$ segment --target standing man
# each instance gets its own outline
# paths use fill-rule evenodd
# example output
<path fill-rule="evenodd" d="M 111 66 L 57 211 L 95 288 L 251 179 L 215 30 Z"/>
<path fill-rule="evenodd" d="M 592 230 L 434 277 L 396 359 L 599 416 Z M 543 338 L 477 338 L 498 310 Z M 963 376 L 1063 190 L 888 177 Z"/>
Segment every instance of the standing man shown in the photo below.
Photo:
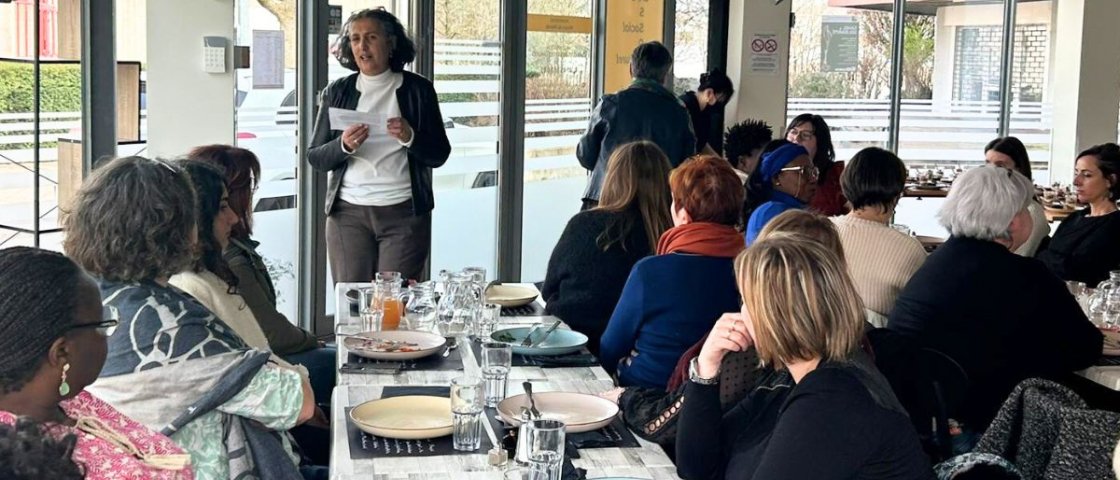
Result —
<path fill-rule="evenodd" d="M 674 168 L 696 152 L 696 142 L 688 113 L 681 101 L 663 85 L 673 65 L 673 59 L 667 48 L 658 41 L 642 43 L 633 51 L 630 62 L 631 86 L 616 93 L 604 95 L 592 113 L 588 129 L 577 146 L 577 157 L 581 165 L 590 171 L 588 186 L 583 196 L 583 210 L 597 206 L 609 158 L 616 146 L 639 140 L 647 140 L 657 144 L 666 155 Z"/>

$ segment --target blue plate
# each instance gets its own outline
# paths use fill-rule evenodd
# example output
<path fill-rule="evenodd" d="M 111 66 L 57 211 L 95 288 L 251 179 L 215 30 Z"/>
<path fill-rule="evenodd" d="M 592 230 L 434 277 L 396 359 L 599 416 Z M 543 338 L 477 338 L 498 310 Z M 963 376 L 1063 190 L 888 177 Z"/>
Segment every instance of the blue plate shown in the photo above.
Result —
<path fill-rule="evenodd" d="M 581 350 L 588 341 L 588 337 L 580 332 L 558 328 L 550 334 L 544 342 L 539 343 L 532 347 L 525 347 L 520 344 L 533 327 L 516 327 L 497 330 L 491 334 L 491 339 L 498 342 L 511 344 L 514 353 L 531 356 L 536 355 L 548 356 L 569 354 Z M 543 326 L 533 334 L 535 338 L 542 337 L 548 326 Z"/>

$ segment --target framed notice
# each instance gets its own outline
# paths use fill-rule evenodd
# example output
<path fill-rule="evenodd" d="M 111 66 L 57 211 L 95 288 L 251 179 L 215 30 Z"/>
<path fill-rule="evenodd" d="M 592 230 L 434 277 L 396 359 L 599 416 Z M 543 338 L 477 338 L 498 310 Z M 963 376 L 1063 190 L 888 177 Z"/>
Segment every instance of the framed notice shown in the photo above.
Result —
<path fill-rule="evenodd" d="M 604 77 L 604 93 L 616 92 L 627 87 L 631 81 L 629 66 L 630 57 L 635 47 L 642 43 L 650 41 L 663 41 L 664 2 L 660 0 L 612 0 L 606 3 L 606 23 Z"/>
<path fill-rule="evenodd" d="M 855 17 L 847 16 L 825 16 L 822 21 L 821 32 L 821 56 L 820 63 L 822 72 L 856 72 L 859 64 L 859 37 L 860 31 L 859 24 Z"/>
<path fill-rule="evenodd" d="M 282 89 L 284 85 L 284 35 L 282 30 L 253 30 L 252 45 L 253 54 L 251 58 L 252 70 L 252 89 Z"/>

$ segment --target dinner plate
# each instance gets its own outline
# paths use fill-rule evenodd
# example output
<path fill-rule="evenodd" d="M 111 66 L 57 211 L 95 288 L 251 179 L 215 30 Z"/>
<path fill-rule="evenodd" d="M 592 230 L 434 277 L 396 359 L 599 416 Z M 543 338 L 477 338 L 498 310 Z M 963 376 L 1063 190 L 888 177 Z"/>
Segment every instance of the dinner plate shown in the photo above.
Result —
<path fill-rule="evenodd" d="M 383 360 L 408 360 L 422 358 L 440 352 L 447 340 L 442 336 L 429 332 L 397 330 L 395 331 L 378 331 L 362 333 L 344 338 L 343 343 L 347 350 L 361 357 Z M 402 346 L 408 351 L 400 351 Z"/>
<path fill-rule="evenodd" d="M 510 344 L 514 353 L 531 356 L 536 355 L 546 356 L 557 355 L 562 355 L 579 351 L 588 341 L 588 337 L 581 333 L 566 329 L 557 328 L 543 341 L 531 347 L 521 346 L 522 342 L 533 327 L 515 327 L 500 329 L 491 334 L 491 339 L 497 342 Z M 540 339 L 549 326 L 541 325 L 538 331 L 533 334 L 533 338 Z"/>
<path fill-rule="evenodd" d="M 1104 347 L 1102 350 L 1102 354 L 1108 356 L 1120 356 L 1120 331 L 1102 328 L 1101 331 L 1105 336 L 1104 343 Z"/>
<path fill-rule="evenodd" d="M 361 430 L 367 433 L 387 438 L 402 439 L 423 439 L 440 437 L 452 434 L 453 426 L 450 399 L 445 397 L 425 396 L 399 396 L 365 402 L 353 408 L 349 414 L 350 420 Z"/>
<path fill-rule="evenodd" d="M 489 287 L 486 291 L 486 296 L 487 302 L 505 307 L 516 307 L 526 305 L 532 302 L 539 296 L 539 292 L 534 287 L 519 285 L 510 285 L 496 284 Z"/>
<path fill-rule="evenodd" d="M 619 412 L 619 408 L 615 403 L 595 395 L 581 393 L 561 392 L 534 392 L 535 403 L 543 418 L 564 421 L 567 433 L 578 433 L 592 431 L 607 426 Z M 507 397 L 497 405 L 497 411 L 502 420 L 511 425 L 516 426 L 520 425 L 521 406 L 528 408 L 530 403 L 526 394 Z"/>

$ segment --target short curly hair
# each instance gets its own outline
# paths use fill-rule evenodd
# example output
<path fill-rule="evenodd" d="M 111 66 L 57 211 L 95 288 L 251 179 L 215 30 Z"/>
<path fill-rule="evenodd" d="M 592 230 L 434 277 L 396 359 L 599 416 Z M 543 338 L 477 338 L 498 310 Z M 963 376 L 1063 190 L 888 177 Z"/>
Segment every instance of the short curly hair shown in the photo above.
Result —
<path fill-rule="evenodd" d="M 390 37 L 391 51 L 389 61 L 389 67 L 394 72 L 400 72 L 404 70 L 404 66 L 412 62 L 416 55 L 416 47 L 405 28 L 397 17 L 382 8 L 375 9 L 365 9 L 352 13 L 336 38 L 333 50 L 341 66 L 353 71 L 359 71 L 359 67 L 355 61 L 349 38 L 351 25 L 356 21 L 365 19 L 379 22 L 384 33 Z"/>
<path fill-rule="evenodd" d="M 747 119 L 728 128 L 724 137 L 724 145 L 726 157 L 733 166 L 738 166 L 742 156 L 749 156 L 753 151 L 764 149 L 773 137 L 773 130 L 766 122 L 759 120 Z"/>
<path fill-rule="evenodd" d="M 73 434 L 54 435 L 39 424 L 27 417 L 17 417 L 15 424 L 0 423 L 0 478 L 8 480 L 37 480 L 41 479 L 64 480 L 79 480 L 85 477 L 83 470 L 72 458 L 77 439 Z"/>
<path fill-rule="evenodd" d="M 165 278 L 191 268 L 197 256 L 197 199 L 188 174 L 180 168 L 166 161 L 135 156 L 118 158 L 95 170 L 80 188 L 64 221 L 67 234 L 63 244 L 64 251 L 89 273 L 104 280 L 128 282 Z"/>

